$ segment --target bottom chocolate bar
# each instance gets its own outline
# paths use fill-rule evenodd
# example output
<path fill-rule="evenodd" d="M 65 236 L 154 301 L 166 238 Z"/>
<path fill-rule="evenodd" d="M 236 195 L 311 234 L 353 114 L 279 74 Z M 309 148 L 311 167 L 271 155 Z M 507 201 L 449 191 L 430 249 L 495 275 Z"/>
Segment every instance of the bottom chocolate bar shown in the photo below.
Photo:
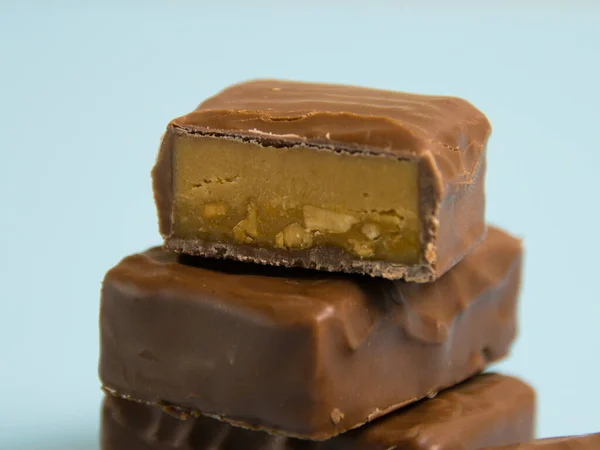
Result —
<path fill-rule="evenodd" d="M 517 444 L 498 447 L 489 448 L 486 450 L 596 450 L 600 449 L 600 433 L 592 434 L 577 436 L 560 437 L 544 439 Z"/>
<path fill-rule="evenodd" d="M 252 450 L 384 450 L 392 448 L 397 450 L 444 449 L 477 450 L 487 446 L 495 446 L 527 441 L 533 438 L 535 399 L 534 391 L 526 384 L 514 378 L 495 374 L 483 374 L 439 394 L 434 398 L 424 400 L 390 414 L 362 427 L 322 442 L 306 441 L 238 428 L 211 418 L 203 417 L 181 420 L 163 412 L 159 408 L 111 396 L 105 398 L 103 408 L 102 439 L 102 450 L 233 450 L 237 449 Z"/>

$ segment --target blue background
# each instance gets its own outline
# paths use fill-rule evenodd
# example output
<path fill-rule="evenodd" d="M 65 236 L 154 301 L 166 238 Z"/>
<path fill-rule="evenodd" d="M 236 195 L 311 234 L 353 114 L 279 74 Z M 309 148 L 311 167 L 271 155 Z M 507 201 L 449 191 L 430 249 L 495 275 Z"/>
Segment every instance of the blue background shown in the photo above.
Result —
<path fill-rule="evenodd" d="M 505 6 L 485 7 L 483 2 L 421 2 L 419 7 L 373 1 L 304 2 L 294 8 L 292 2 L 182 2 L 35 2 L 0 1 L 0 425 L 0 449 L 95 450 L 101 395 L 96 370 L 98 352 L 97 315 L 100 283 L 105 271 L 122 257 L 159 242 L 149 174 L 161 134 L 168 120 L 191 110 L 201 100 L 230 83 L 260 76 L 347 83 L 423 93 L 450 94 L 467 98 L 487 114 L 494 128 L 489 148 L 488 219 L 525 238 L 527 257 L 522 296 L 520 337 L 509 359 L 496 367 L 530 381 L 539 392 L 539 436 L 600 431 L 600 392 L 597 388 L 600 303 L 597 286 L 600 245 L 597 239 L 600 94 L 600 8 L 581 2 L 501 2 Z"/>

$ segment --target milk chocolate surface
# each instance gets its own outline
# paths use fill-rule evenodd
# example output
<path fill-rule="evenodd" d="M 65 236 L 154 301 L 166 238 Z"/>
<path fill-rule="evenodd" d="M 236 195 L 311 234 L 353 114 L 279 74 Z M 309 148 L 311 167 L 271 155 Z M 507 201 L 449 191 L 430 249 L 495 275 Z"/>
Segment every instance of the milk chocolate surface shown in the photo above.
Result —
<path fill-rule="evenodd" d="M 516 306 L 520 279 L 522 251 L 519 240 L 491 227 L 484 243 L 435 283 L 422 284 L 298 269 L 294 270 L 226 261 L 180 256 L 155 248 L 126 258 L 107 274 L 102 288 L 100 377 L 108 393 L 168 407 L 173 411 L 203 413 L 246 427 L 316 440 L 327 439 L 463 380 L 507 354 L 516 332 Z"/>
<path fill-rule="evenodd" d="M 167 248 L 188 254 L 228 258 L 265 264 L 351 272 L 419 282 L 432 281 L 454 265 L 480 242 L 485 234 L 484 199 L 485 148 L 491 127 L 483 114 L 465 100 L 451 97 L 428 96 L 347 86 L 267 80 L 260 80 L 234 85 L 203 102 L 196 110 L 169 123 L 152 173 L 160 230 Z"/>
<path fill-rule="evenodd" d="M 487 450 L 595 450 L 600 449 L 600 433 L 592 434 L 578 436 L 560 437 L 536 440 L 519 444 L 490 448 Z"/>
<path fill-rule="evenodd" d="M 485 446 L 499 445 L 533 439 L 535 399 L 534 392 L 529 386 L 517 379 L 496 374 L 484 374 L 439 394 L 434 399 L 426 399 L 375 421 L 365 426 L 323 442 L 303 441 L 235 427 L 211 418 L 203 417 L 180 420 L 151 406 L 109 396 L 105 398 L 103 409 L 102 438 L 102 450 L 236 450 L 387 450 L 392 448 L 398 450 L 478 450 Z"/>

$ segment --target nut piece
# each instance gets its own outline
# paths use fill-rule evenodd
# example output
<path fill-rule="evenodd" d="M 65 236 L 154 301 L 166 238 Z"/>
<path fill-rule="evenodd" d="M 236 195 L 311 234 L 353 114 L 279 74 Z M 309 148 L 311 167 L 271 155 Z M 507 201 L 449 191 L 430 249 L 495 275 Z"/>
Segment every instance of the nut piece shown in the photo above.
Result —
<path fill-rule="evenodd" d="M 374 221 L 379 223 L 384 226 L 393 227 L 397 229 L 402 229 L 405 225 L 406 220 L 404 216 L 398 215 L 394 213 L 385 212 L 387 213 L 374 212 L 374 213 L 369 214 L 369 218 Z"/>
<path fill-rule="evenodd" d="M 252 242 L 254 238 L 258 237 L 258 226 L 257 209 L 255 204 L 251 202 L 248 206 L 247 211 L 247 218 L 240 221 L 233 229 L 234 238 L 239 242 L 246 243 Z"/>
<path fill-rule="evenodd" d="M 243 228 L 242 222 L 244 222 L 245 221 L 240 221 L 233 229 L 233 234 L 236 241 L 240 243 L 250 243 L 254 240 L 249 236 L 248 236 Z"/>
<path fill-rule="evenodd" d="M 359 223 L 359 219 L 351 215 L 332 211 L 308 205 L 303 207 L 304 221 L 307 230 L 312 231 L 316 230 L 336 234 L 341 234 L 349 231 L 353 224 Z"/>
<path fill-rule="evenodd" d="M 284 228 L 284 230 L 276 235 L 275 240 L 275 245 L 280 248 L 309 248 L 312 244 L 312 235 L 300 225 L 297 223 L 293 223 Z"/>
<path fill-rule="evenodd" d="M 201 210 L 201 214 L 203 218 L 208 220 L 222 217 L 226 215 L 228 207 L 225 203 L 221 202 L 212 202 L 214 203 L 209 203 L 202 205 Z"/>
<path fill-rule="evenodd" d="M 366 223 L 362 226 L 361 230 L 362 234 L 366 236 L 368 238 L 372 240 L 374 240 L 378 238 L 381 234 L 381 232 L 380 228 L 377 224 L 371 223 Z"/>
<path fill-rule="evenodd" d="M 437 259 L 437 257 L 434 244 L 430 242 L 426 244 L 425 253 L 425 260 L 431 264 L 435 263 Z"/>
<path fill-rule="evenodd" d="M 343 413 L 337 408 L 334 408 L 332 411 L 330 416 L 333 423 L 337 425 L 345 417 Z"/>
<path fill-rule="evenodd" d="M 355 253 L 360 257 L 372 257 L 374 254 L 374 243 L 372 242 L 363 241 L 355 239 L 349 239 L 348 241 L 352 248 Z"/>

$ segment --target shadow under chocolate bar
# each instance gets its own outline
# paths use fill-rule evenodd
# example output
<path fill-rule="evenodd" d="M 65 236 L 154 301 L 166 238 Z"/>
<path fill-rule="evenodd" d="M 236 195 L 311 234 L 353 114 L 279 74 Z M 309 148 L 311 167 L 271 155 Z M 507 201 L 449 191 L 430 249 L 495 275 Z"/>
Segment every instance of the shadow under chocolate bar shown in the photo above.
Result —
<path fill-rule="evenodd" d="M 107 393 L 162 406 L 173 412 L 210 415 L 244 427 L 315 440 L 325 440 L 466 379 L 507 354 L 516 334 L 516 310 L 521 271 L 522 251 L 520 241 L 491 226 L 484 243 L 435 283 L 415 284 L 362 276 L 280 268 L 199 258 L 182 258 L 157 248 L 124 259 L 107 273 L 102 289 L 100 325 L 101 331 L 100 377 Z"/>
<path fill-rule="evenodd" d="M 478 450 L 486 446 L 507 444 L 532 439 L 534 430 L 535 398 L 533 390 L 526 384 L 514 378 L 495 374 L 483 374 L 439 394 L 435 398 L 423 400 L 402 410 L 393 413 L 364 426 L 326 441 L 303 441 L 235 427 L 211 418 L 203 417 L 180 420 L 167 414 L 155 407 L 109 396 L 104 399 L 102 429 L 102 450 L 321 450 L 420 450 L 443 449 Z"/>
<path fill-rule="evenodd" d="M 160 230 L 168 249 L 195 255 L 228 258 L 264 264 L 358 273 L 417 282 L 432 281 L 451 268 L 482 240 L 485 233 L 484 209 L 485 148 L 491 127 L 483 114 L 461 98 L 419 95 L 347 86 L 268 80 L 259 80 L 233 85 L 204 102 L 194 111 L 169 123 L 152 173 Z"/>

